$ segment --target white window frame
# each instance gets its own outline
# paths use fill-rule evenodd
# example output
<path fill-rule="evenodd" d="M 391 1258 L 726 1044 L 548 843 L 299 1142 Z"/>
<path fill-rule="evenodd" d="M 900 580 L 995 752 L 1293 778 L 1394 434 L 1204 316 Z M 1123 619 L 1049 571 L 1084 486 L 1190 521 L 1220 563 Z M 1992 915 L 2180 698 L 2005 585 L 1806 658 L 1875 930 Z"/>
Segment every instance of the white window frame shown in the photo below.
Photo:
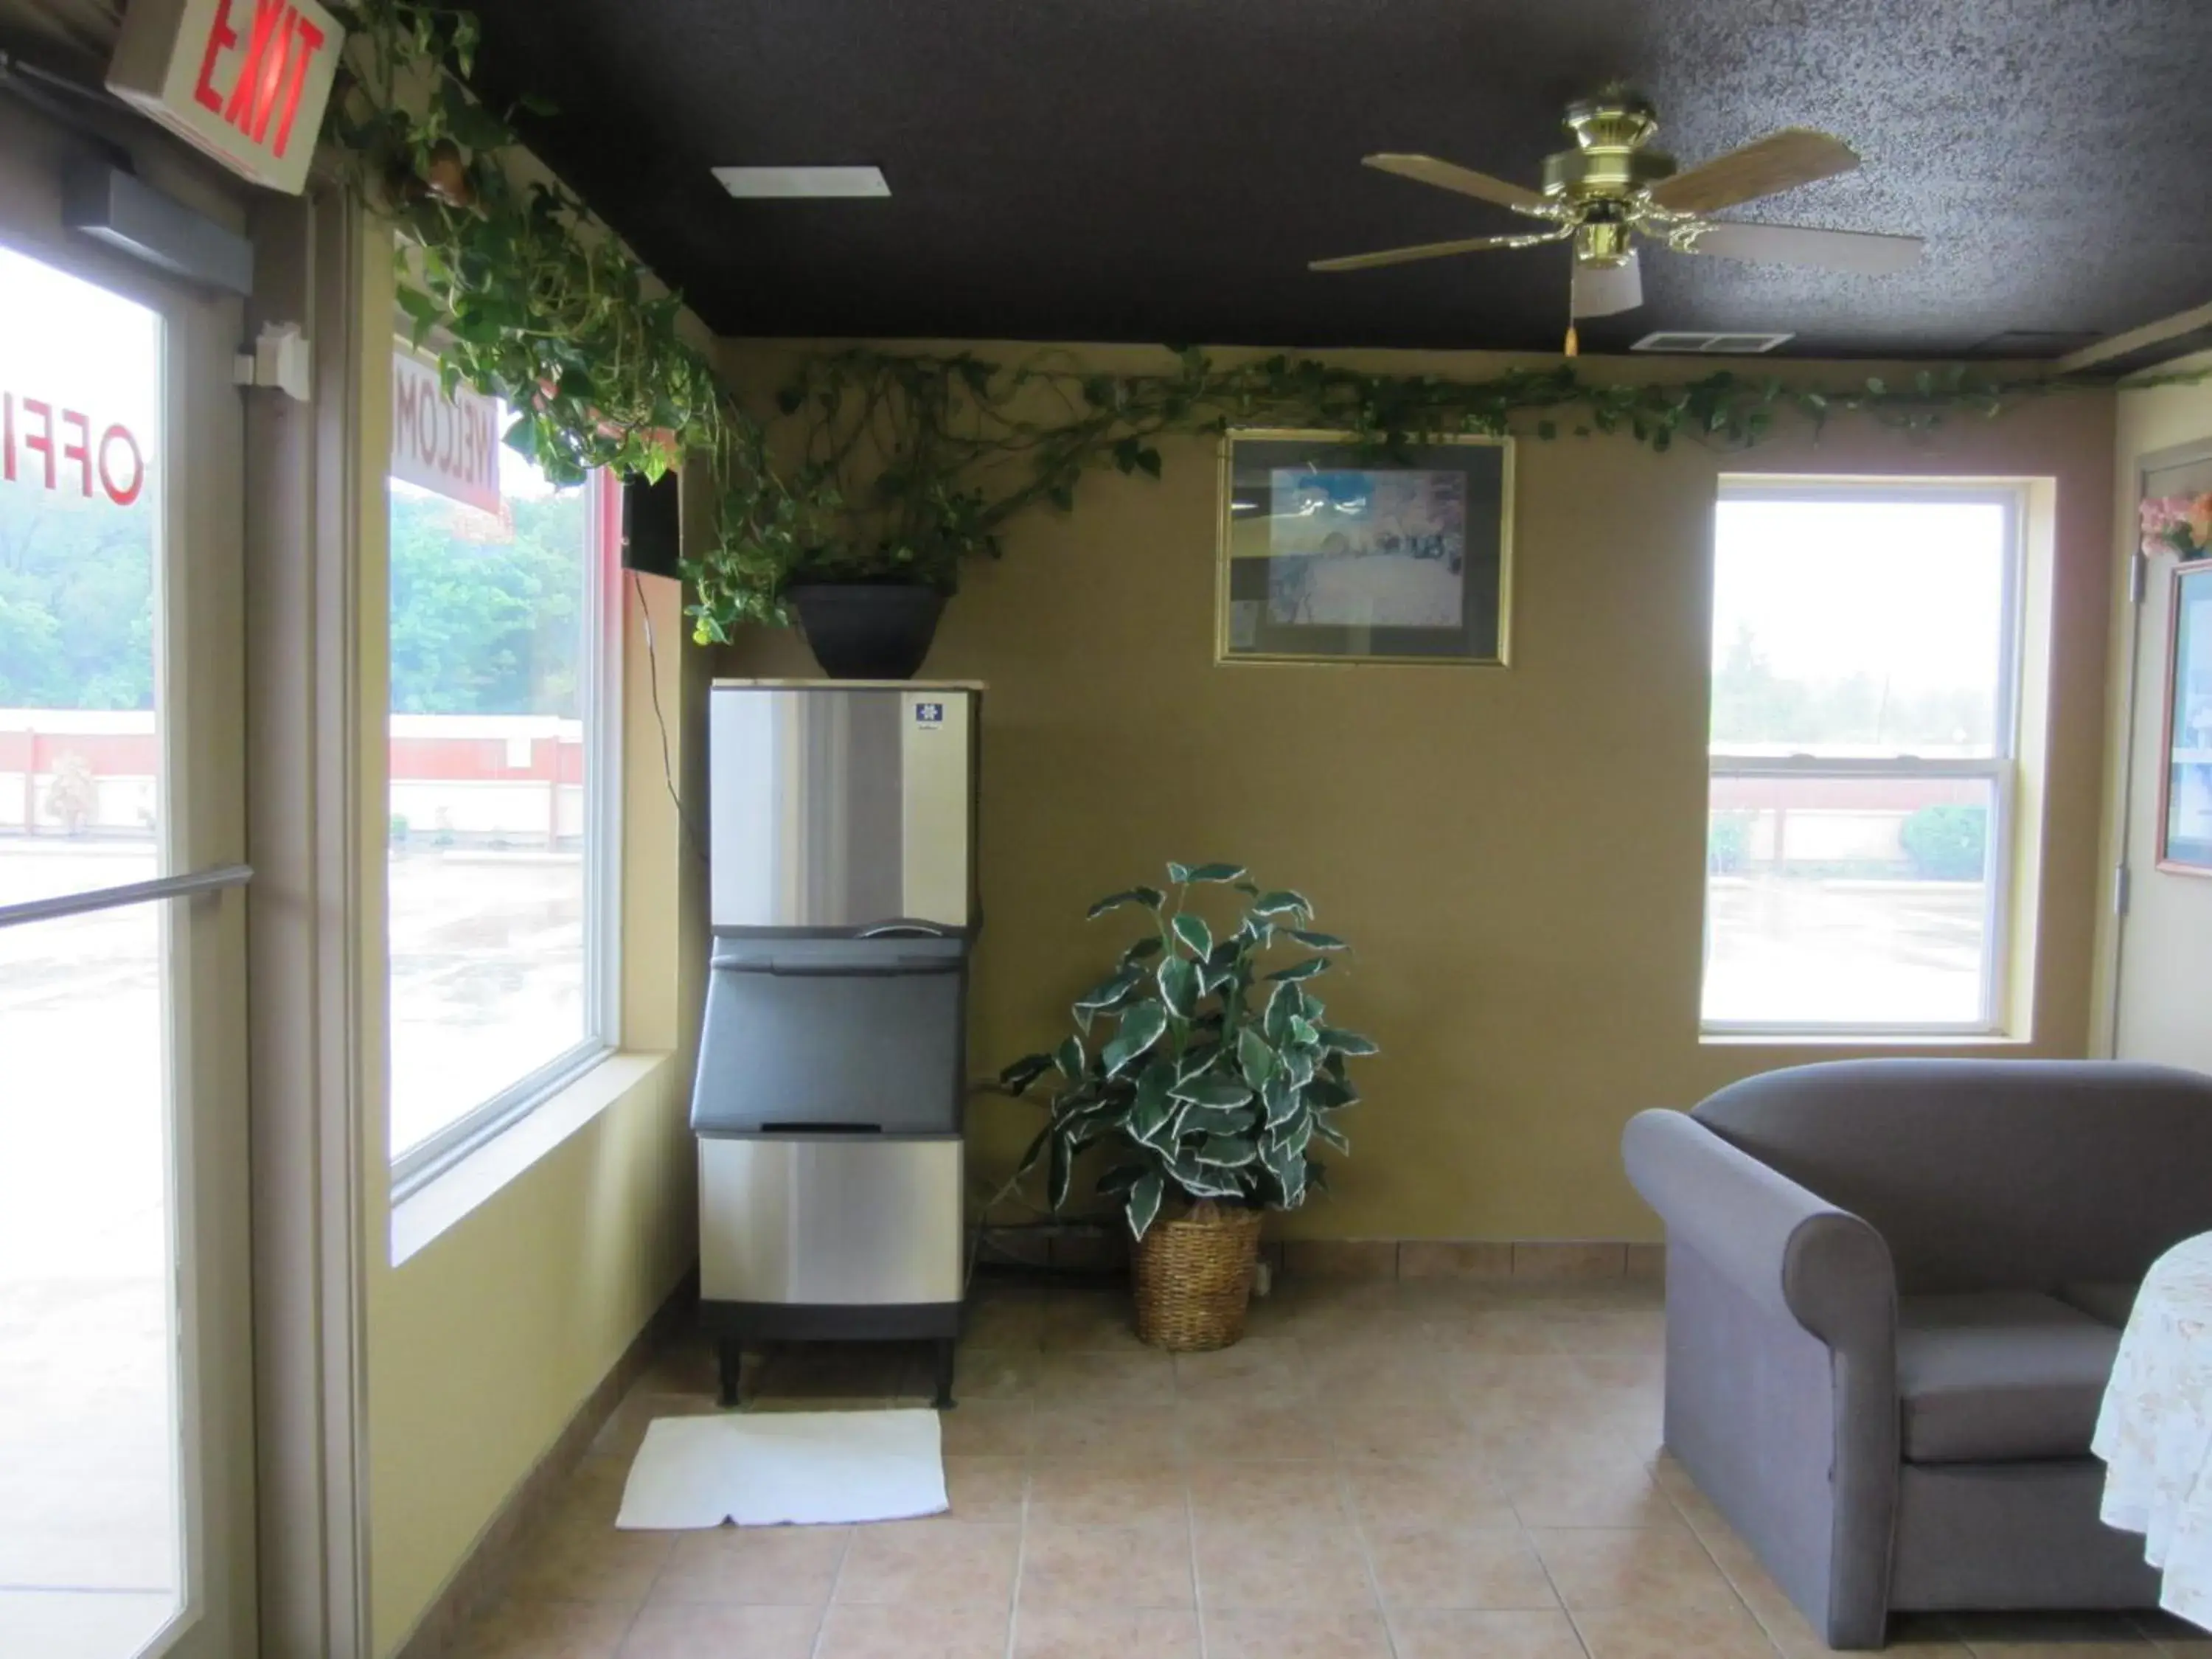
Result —
<path fill-rule="evenodd" d="M 2005 560 L 2001 598 L 1999 658 L 1992 752 L 1988 759 L 1933 758 L 1905 754 L 1875 758 L 1723 755 L 1708 749 L 1708 823 L 1711 782 L 1719 778 L 1966 777 L 1989 781 L 1992 801 L 1986 851 L 1980 1006 L 1974 1018 L 1964 1021 L 1875 1022 L 1802 1018 L 1784 1021 L 1717 1020 L 1704 1016 L 1704 979 L 1713 946 L 1711 869 L 1705 887 L 1699 1000 L 1701 1036 L 1722 1038 L 1823 1039 L 1985 1037 L 2005 1035 L 2014 875 L 2014 834 L 2020 750 L 2020 703 L 2023 668 L 2023 598 L 2027 573 L 2025 486 L 1987 481 L 1908 481 L 1847 477 L 1783 480 L 1742 475 L 1723 475 L 1717 501 L 1992 504 L 2004 512 Z"/>
<path fill-rule="evenodd" d="M 619 569 L 621 484 L 612 474 L 601 471 L 588 483 L 585 606 L 592 632 L 582 679 L 585 744 L 583 800 L 585 832 L 584 1003 L 592 1027 L 577 1044 L 514 1082 L 428 1138 L 391 1158 L 391 1199 L 396 1203 L 419 1189 L 562 1092 L 621 1047 L 622 705 L 623 605 Z"/>

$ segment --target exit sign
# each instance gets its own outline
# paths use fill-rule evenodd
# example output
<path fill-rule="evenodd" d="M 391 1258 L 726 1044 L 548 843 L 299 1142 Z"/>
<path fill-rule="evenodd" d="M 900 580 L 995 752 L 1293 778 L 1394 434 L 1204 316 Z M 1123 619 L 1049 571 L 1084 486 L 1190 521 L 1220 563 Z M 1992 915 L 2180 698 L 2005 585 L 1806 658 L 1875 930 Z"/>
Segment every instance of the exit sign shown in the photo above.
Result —
<path fill-rule="evenodd" d="M 108 74 L 109 88 L 149 115 L 258 184 L 294 194 L 302 191 L 333 82 L 343 30 L 317 0 L 131 0 Z"/>

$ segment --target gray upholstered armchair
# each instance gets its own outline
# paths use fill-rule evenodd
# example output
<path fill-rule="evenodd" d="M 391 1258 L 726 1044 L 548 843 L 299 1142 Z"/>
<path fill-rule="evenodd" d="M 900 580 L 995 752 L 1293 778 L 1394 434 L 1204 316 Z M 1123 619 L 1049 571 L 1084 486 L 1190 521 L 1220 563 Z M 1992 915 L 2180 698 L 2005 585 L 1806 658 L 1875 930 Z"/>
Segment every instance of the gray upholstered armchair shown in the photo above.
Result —
<path fill-rule="evenodd" d="M 1624 1152 L 1630 1177 L 1668 1228 L 1665 1442 L 1832 1647 L 1881 1647 L 1890 1611 L 2154 1607 L 2157 1588 L 2138 1538 L 2105 1528 L 2097 1518 L 2103 1471 L 2087 1448 L 2121 1325 L 2147 1267 L 2174 1242 L 2212 1227 L 2212 1079 L 2166 1068 L 2092 1062 L 1852 1060 L 1781 1070 L 1723 1088 L 1691 1112 L 1644 1111 L 1627 1126 Z"/>

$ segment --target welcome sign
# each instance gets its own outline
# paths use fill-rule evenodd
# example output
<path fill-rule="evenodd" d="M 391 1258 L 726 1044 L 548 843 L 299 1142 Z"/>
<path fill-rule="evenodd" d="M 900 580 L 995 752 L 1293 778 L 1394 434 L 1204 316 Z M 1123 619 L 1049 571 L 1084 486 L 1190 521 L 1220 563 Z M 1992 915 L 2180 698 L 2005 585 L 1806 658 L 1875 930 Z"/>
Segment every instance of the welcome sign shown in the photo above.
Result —
<path fill-rule="evenodd" d="M 391 476 L 497 516 L 502 507 L 499 471 L 500 408 L 495 401 L 462 386 L 450 400 L 443 393 L 436 369 L 403 349 L 393 355 Z"/>
<path fill-rule="evenodd" d="M 343 30 L 317 0 L 131 0 L 110 66 L 108 88 L 137 108 L 256 183 L 295 195 L 302 191 L 332 86 Z"/>

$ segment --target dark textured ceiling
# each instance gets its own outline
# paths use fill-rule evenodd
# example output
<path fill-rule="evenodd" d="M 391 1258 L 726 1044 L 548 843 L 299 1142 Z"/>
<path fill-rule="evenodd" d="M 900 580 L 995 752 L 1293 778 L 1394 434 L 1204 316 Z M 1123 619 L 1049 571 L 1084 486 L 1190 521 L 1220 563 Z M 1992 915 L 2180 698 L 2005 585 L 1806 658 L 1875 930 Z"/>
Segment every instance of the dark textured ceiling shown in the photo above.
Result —
<path fill-rule="evenodd" d="M 1662 146 L 1686 164 L 1786 124 L 1832 130 L 1866 157 L 1859 173 L 1798 189 L 1733 216 L 1924 235 L 1921 265 L 1895 277 L 1846 276 L 1648 252 L 1644 309 L 1584 325 L 1585 349 L 1616 349 L 1652 328 L 1793 331 L 1795 355 L 2048 355 L 2212 300 L 2212 0 L 475 0 L 487 28 L 479 80 L 493 94 L 547 94 L 564 112 L 529 126 L 531 141 L 719 329 L 729 334 L 916 336 L 1555 349 L 1565 319 L 1567 255 L 1558 247 L 1327 276 L 1304 270 L 1309 258 L 1525 227 L 1510 213 L 1362 169 L 1363 152 L 1420 150 L 1533 184 L 1565 100 L 1624 76 L 1658 103 Z M 732 201 L 708 173 L 721 164 L 880 164 L 891 198 L 798 204 Z"/>

